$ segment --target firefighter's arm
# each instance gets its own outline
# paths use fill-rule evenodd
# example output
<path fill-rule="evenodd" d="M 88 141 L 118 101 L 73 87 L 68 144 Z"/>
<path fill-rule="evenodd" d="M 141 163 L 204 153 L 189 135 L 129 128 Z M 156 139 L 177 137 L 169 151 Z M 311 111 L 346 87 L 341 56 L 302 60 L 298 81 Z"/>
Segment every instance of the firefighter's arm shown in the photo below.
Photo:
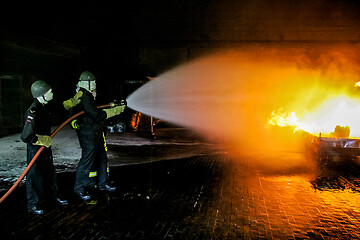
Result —
<path fill-rule="evenodd" d="M 98 109 L 94 104 L 92 99 L 90 99 L 90 96 L 86 94 L 82 96 L 82 106 L 84 107 L 84 111 L 85 113 L 96 121 L 102 121 L 106 119 L 106 113 L 103 111 Z"/>
<path fill-rule="evenodd" d="M 81 102 L 81 97 L 83 96 L 83 92 L 82 91 L 78 91 L 74 96 L 74 97 L 67 100 L 63 102 L 63 105 L 66 110 L 68 110 L 77 105 Z"/>
<path fill-rule="evenodd" d="M 49 136 L 45 135 L 41 135 L 35 134 L 34 128 L 36 119 L 36 109 L 34 108 L 30 109 L 26 116 L 26 120 L 24 126 L 21 136 L 22 141 L 26 143 L 30 143 L 34 145 L 39 145 L 41 146 L 50 147 L 52 142 L 52 138 Z"/>
<path fill-rule="evenodd" d="M 105 112 L 106 112 L 107 117 L 105 118 L 108 118 L 118 115 L 123 112 L 124 112 L 124 110 L 126 106 L 124 105 L 120 106 L 118 106 L 111 108 L 102 110 Z"/>
<path fill-rule="evenodd" d="M 36 111 L 35 109 L 31 109 L 25 116 L 26 121 L 25 122 L 23 130 L 20 137 L 24 143 L 34 143 L 37 141 L 37 137 L 34 131 L 34 128 Z"/>

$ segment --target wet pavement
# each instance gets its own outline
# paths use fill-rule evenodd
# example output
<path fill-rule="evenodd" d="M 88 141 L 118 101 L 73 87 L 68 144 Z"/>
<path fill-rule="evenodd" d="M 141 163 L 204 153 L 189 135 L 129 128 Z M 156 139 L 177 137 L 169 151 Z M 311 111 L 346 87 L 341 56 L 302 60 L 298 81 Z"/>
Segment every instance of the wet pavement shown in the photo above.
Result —
<path fill-rule="evenodd" d="M 29 215 L 26 211 L 25 190 L 22 185 L 0 205 L 1 239 L 360 239 L 360 166 L 355 160 L 341 161 L 319 165 L 309 162 L 298 166 L 290 164 L 277 171 L 258 163 L 259 158 L 266 158 L 266 154 L 232 156 L 224 151 L 204 149 L 204 145 L 198 142 L 184 141 L 168 141 L 169 145 L 160 144 L 132 146 L 128 148 L 116 145 L 116 137 L 108 147 L 113 159 L 118 154 L 121 158 L 132 157 L 132 162 L 137 164 L 112 164 L 110 170 L 112 185 L 119 187 L 114 193 L 104 194 L 93 191 L 94 201 L 84 202 L 77 200 L 71 192 L 75 176 L 73 171 L 64 171 L 58 174 L 59 189 L 62 196 L 69 200 L 69 205 L 64 207 L 45 206 L 46 213 L 42 216 Z M 288 153 L 284 156 L 290 160 L 296 158 L 299 153 Z M 147 162 L 135 161 L 147 156 Z M 190 156 L 191 151 L 197 153 Z"/>

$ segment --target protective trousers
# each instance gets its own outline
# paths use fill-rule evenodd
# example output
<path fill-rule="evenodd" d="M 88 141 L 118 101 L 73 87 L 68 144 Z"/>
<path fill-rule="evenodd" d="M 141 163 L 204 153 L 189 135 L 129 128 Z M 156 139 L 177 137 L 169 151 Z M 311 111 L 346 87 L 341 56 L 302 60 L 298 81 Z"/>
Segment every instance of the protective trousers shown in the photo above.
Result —
<path fill-rule="evenodd" d="M 43 197 L 47 197 L 48 199 L 55 200 L 57 196 L 57 188 L 55 168 L 53 162 L 52 152 L 51 148 L 45 148 L 39 156 L 29 171 L 26 177 L 26 181 L 27 199 L 28 207 L 36 206 Z M 31 145 L 27 147 L 27 163 L 29 164 L 39 148 L 39 147 Z"/>
<path fill-rule="evenodd" d="M 82 149 L 82 155 L 77 167 L 76 174 L 74 189 L 74 193 L 80 193 L 84 191 L 86 187 L 93 188 L 97 185 L 97 186 L 101 187 L 106 185 L 108 177 L 107 166 L 108 160 L 105 149 L 104 143 L 104 137 L 102 132 L 95 132 L 79 131 L 78 134 L 80 145 Z"/>

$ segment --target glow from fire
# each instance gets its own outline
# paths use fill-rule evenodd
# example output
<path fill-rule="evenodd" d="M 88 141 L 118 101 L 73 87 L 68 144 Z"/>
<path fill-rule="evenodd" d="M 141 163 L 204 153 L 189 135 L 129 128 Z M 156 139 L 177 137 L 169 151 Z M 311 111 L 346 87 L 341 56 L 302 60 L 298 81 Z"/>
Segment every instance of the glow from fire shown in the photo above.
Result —
<path fill-rule="evenodd" d="M 160 75 L 134 92 L 127 100 L 130 108 L 148 115 L 170 122 L 193 129 L 212 139 L 226 143 L 230 143 L 238 149 L 280 150 L 284 149 L 288 151 L 300 145 L 294 136 L 303 136 L 304 131 L 312 134 L 333 132 L 336 125 L 350 126 L 352 136 L 360 136 L 359 89 L 354 87 L 354 83 L 359 80 L 360 72 L 356 48 L 348 47 L 325 47 L 311 48 L 264 48 L 260 47 L 244 48 L 233 50 L 223 50 L 179 66 Z"/>

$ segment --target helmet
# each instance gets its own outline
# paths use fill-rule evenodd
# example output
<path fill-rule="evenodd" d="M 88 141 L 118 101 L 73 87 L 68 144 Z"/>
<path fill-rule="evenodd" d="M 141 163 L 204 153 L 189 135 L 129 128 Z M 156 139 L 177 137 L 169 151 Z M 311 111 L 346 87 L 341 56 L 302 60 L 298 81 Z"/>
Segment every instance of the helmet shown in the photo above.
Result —
<path fill-rule="evenodd" d="M 34 82 L 31 87 L 31 92 L 33 97 L 36 98 L 41 96 L 48 92 L 51 88 L 51 86 L 45 82 L 41 80 L 37 80 L 39 81 Z"/>
<path fill-rule="evenodd" d="M 88 71 L 84 71 L 80 76 L 79 80 L 82 81 L 96 81 L 96 79 L 94 74 Z"/>

